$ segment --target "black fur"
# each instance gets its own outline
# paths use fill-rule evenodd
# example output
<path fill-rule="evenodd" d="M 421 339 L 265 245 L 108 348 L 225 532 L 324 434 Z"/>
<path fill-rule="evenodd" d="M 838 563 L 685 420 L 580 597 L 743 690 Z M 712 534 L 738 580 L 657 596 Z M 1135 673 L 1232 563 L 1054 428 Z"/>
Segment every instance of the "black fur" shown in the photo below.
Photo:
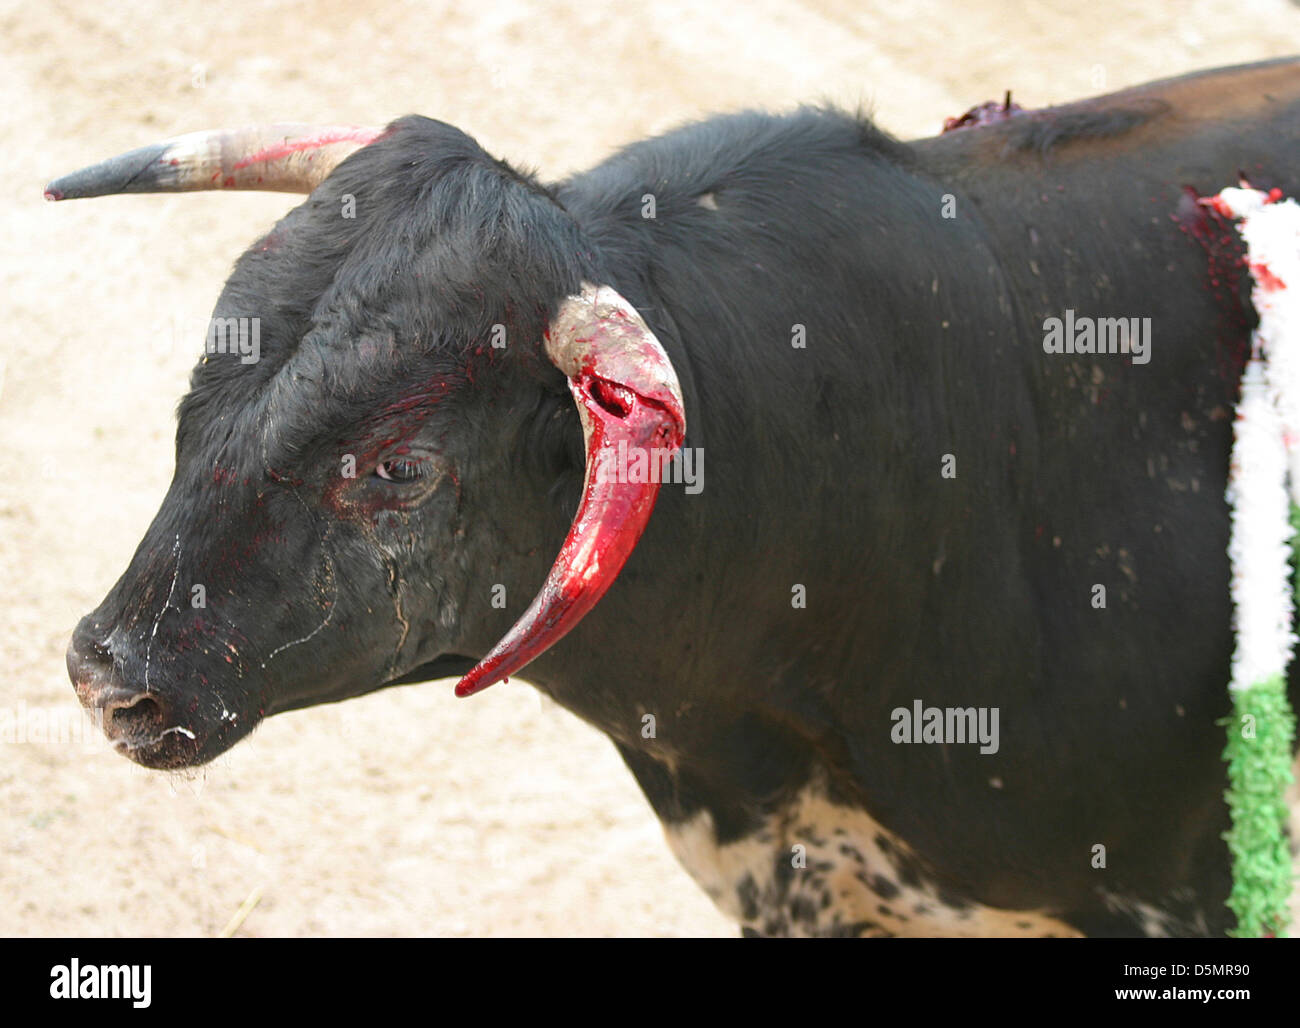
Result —
<path fill-rule="evenodd" d="M 859 117 L 827 109 L 719 117 L 628 147 L 592 170 L 549 187 L 500 163 L 451 126 L 411 117 L 352 158 L 238 262 L 216 314 L 262 318 L 264 358 L 254 366 L 216 355 L 197 368 L 179 416 L 177 478 L 126 575 L 77 633 L 124 684 L 142 688 L 145 662 L 167 716 L 199 732 L 137 759 L 166 766 L 210 759 L 266 714 L 465 668 L 509 628 L 543 579 L 577 504 L 583 461 L 579 426 L 562 377 L 538 353 L 545 318 L 584 279 L 611 284 L 638 306 L 674 361 L 686 393 L 689 439 L 707 455 L 701 495 L 666 486 L 645 536 L 609 595 L 569 636 L 529 668 L 529 679 L 613 738 L 660 817 L 672 823 L 707 808 L 724 843 L 748 836 L 815 774 L 912 846 L 894 867 L 903 882 L 931 881 L 949 901 L 1049 911 L 1091 932 L 1126 935 L 1140 926 L 1107 895 L 1158 907 L 1176 931 L 1224 931 L 1228 882 L 1221 754 L 1230 648 L 1224 492 L 1235 382 L 1219 358 L 1250 326 L 1224 327 L 1198 248 L 1169 220 L 1188 177 L 1206 191 L 1234 181 L 1238 167 L 1262 167 L 1289 193 L 1300 189 L 1296 103 L 1250 106 L 1240 119 L 1167 132 L 1168 109 L 1125 102 L 1124 109 L 1014 122 L 914 144 L 896 142 Z M 1153 361 L 1044 355 L 1043 320 L 1070 307 L 1085 315 L 1153 318 Z M 891 745 L 891 709 L 926 704 L 1000 708 L 1002 748 Z M 371 476 L 375 461 L 405 445 L 426 456 L 437 473 L 405 490 Z M 207 583 L 210 614 L 177 602 L 193 582 Z M 793 911 L 754 911 L 755 923 L 813 917 L 806 903 Z M 338 476 L 346 455 L 367 455 L 353 481 Z M 1090 867 L 1093 845 L 1107 846 L 1107 871 Z M 507 610 L 490 606 L 492 584 L 506 585 Z M 1091 607 L 1093 584 L 1108 587 L 1108 609 Z M 492 325 L 507 326 L 505 351 L 490 347 Z M 956 455 L 957 478 L 940 477 L 943 455 Z M 807 588 L 807 610 L 790 605 L 794 585 Z M 656 716 L 655 739 L 642 737 L 644 714 Z"/>

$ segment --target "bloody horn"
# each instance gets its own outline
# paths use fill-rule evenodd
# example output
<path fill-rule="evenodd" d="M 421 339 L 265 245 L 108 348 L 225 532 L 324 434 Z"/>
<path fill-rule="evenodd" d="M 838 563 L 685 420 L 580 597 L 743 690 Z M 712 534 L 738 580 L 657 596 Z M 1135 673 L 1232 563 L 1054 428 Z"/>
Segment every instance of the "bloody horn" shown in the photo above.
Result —
<path fill-rule="evenodd" d="M 232 189 L 311 193 L 345 157 L 378 138 L 384 130 L 372 127 L 283 124 L 191 133 L 122 154 L 54 180 L 44 190 L 48 201 L 121 194 Z"/>
<path fill-rule="evenodd" d="M 497 645 L 456 685 L 457 696 L 469 696 L 519 671 L 570 631 L 604 595 L 624 566 L 648 522 L 658 494 L 659 482 L 629 483 L 612 480 L 602 454 L 618 452 L 619 444 L 671 454 L 681 446 L 685 433 L 685 417 L 680 385 L 667 353 L 633 306 L 612 288 L 584 283 L 580 294 L 564 299 L 546 334 L 545 347 L 549 359 L 567 375 L 584 430 L 586 463 L 582 501 L 570 529 L 546 580 L 529 607 Z"/>

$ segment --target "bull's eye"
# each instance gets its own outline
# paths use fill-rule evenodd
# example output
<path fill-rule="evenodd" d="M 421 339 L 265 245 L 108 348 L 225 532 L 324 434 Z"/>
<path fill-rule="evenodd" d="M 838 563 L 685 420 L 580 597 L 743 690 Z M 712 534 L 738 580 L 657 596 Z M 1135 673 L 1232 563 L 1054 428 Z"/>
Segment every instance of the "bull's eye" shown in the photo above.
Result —
<path fill-rule="evenodd" d="M 423 461 L 415 458 L 407 457 L 393 457 L 379 463 L 375 469 L 375 475 L 384 480 L 398 483 L 414 481 L 425 476 L 425 467 Z"/>

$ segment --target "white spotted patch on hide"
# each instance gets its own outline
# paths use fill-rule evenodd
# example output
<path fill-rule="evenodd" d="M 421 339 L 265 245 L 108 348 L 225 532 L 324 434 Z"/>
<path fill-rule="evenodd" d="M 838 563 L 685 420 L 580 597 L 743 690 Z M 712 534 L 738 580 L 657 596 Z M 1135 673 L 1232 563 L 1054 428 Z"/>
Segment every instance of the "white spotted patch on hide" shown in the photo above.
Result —
<path fill-rule="evenodd" d="M 1168 912 L 1152 904 L 1124 895 L 1099 890 L 1098 894 L 1102 899 L 1108 911 L 1122 916 L 1133 923 L 1143 936 L 1151 938 L 1202 937 L 1209 934 L 1203 911 L 1189 921 L 1180 920 Z M 1182 890 L 1182 894 L 1190 898 L 1190 890 Z"/>
<path fill-rule="evenodd" d="M 755 833 L 723 846 L 717 843 L 711 814 L 704 810 L 684 822 L 665 825 L 666 839 L 679 861 L 725 914 L 760 934 L 790 936 L 845 935 L 869 937 L 1079 936 L 1077 929 L 1041 912 L 996 909 L 941 893 L 939 887 L 916 873 L 918 861 L 911 849 L 862 810 L 830 803 L 821 788 L 809 787 Z M 803 867 L 792 866 L 802 857 Z"/>

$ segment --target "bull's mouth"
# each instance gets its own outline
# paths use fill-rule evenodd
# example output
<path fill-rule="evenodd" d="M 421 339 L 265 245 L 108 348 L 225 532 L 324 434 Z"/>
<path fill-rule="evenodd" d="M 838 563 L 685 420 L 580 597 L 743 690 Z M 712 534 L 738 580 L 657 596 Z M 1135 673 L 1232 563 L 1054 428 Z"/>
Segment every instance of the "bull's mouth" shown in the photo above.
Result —
<path fill-rule="evenodd" d="M 165 703 L 154 693 L 130 694 L 117 686 L 95 687 L 95 683 L 74 680 L 82 704 L 118 753 L 145 767 L 164 770 L 178 769 L 202 764 L 229 748 L 251 728 L 238 726 L 239 716 L 224 712 L 218 723 L 209 726 L 197 721 L 190 725 L 179 723 L 167 716 Z"/>
<path fill-rule="evenodd" d="M 179 725 L 158 728 L 141 726 L 117 737 L 109 736 L 116 751 L 143 766 L 155 769 L 171 769 L 190 766 L 202 762 L 201 748 L 197 734 L 193 730 Z"/>
<path fill-rule="evenodd" d="M 117 751 L 140 765 L 156 769 L 176 769 L 204 763 L 228 748 L 251 729 L 260 717 L 245 714 L 241 703 L 233 713 L 218 701 L 219 711 L 204 711 L 200 704 L 211 697 L 186 697 L 182 689 L 156 686 L 144 689 L 129 685 L 107 646 L 96 642 L 79 626 L 67 650 L 67 668 L 79 701 Z"/>
<path fill-rule="evenodd" d="M 180 719 L 172 711 L 181 705 L 167 698 L 183 690 L 133 691 L 120 682 L 116 674 L 78 648 L 75 640 L 68 653 L 69 672 L 81 703 L 119 754 L 145 767 L 160 770 L 175 770 L 204 764 L 224 752 L 250 732 L 265 717 L 295 709 L 344 700 L 388 687 L 462 676 L 477 663 L 477 658 L 447 653 L 391 679 L 360 685 L 340 685 L 322 692 L 316 691 L 276 703 L 272 701 L 253 711 L 230 712 L 223 706 L 215 717 L 188 704 L 190 715 Z"/>

